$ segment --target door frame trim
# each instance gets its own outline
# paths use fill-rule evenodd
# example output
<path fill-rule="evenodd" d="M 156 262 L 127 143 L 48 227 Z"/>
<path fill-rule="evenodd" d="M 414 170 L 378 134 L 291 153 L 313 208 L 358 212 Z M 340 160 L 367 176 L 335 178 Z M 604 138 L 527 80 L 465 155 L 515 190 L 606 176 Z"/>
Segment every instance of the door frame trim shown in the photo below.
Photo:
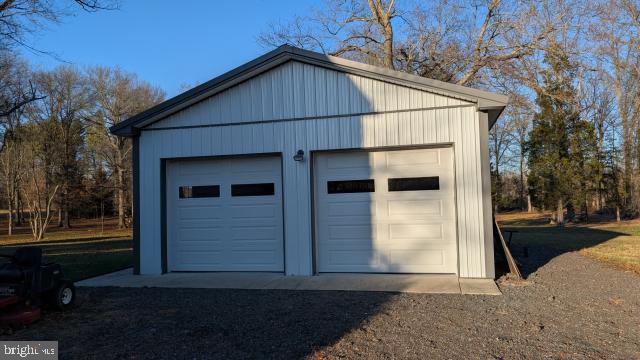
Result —
<path fill-rule="evenodd" d="M 459 238 L 458 229 L 457 183 L 456 162 L 456 151 L 454 142 L 444 142 L 440 143 L 392 146 L 386 146 L 362 148 L 333 149 L 327 150 L 314 150 L 310 151 L 311 171 L 310 169 L 311 195 L 311 226 L 312 230 L 311 234 L 312 262 L 312 274 L 317 275 L 321 274 L 318 270 L 318 230 L 316 204 L 316 180 L 315 176 L 317 172 L 316 167 L 316 158 L 320 155 L 330 153 L 343 153 L 376 152 L 410 150 L 448 148 L 452 148 L 453 172 L 453 178 L 454 182 L 453 186 L 454 202 L 455 224 L 454 223 L 456 258 L 456 276 L 459 276 L 460 270 Z"/>

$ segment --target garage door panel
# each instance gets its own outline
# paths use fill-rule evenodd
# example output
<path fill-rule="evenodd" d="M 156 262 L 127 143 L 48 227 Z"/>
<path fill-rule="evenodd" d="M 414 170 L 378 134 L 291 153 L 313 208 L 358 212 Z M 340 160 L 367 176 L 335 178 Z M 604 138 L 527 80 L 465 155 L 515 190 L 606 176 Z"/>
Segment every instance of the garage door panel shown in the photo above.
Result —
<path fill-rule="evenodd" d="M 231 243 L 231 249 L 234 251 L 268 251 L 273 252 L 274 247 L 278 245 L 274 240 L 268 239 L 247 239 L 239 238 L 241 239 L 234 238 Z"/>
<path fill-rule="evenodd" d="M 360 170 L 365 173 L 368 173 L 370 168 L 373 163 L 368 153 L 361 152 L 359 153 L 352 153 L 351 156 L 346 157 L 339 153 L 333 154 L 327 154 L 324 160 L 326 163 L 326 168 L 332 171 L 341 170 L 345 170 L 349 173 L 356 173 Z"/>
<path fill-rule="evenodd" d="M 347 250 L 352 251 L 365 251 L 369 252 L 374 250 L 375 246 L 373 242 L 369 237 L 365 238 L 359 238 L 355 237 L 348 240 L 350 241 L 344 241 L 344 239 L 331 239 L 327 240 L 328 244 L 332 247 L 330 251 L 345 251 Z"/>
<path fill-rule="evenodd" d="M 385 157 L 387 168 L 393 169 L 397 167 L 408 167 L 429 165 L 428 166 L 440 165 L 440 161 L 439 150 L 436 149 L 432 150 L 406 150 L 386 153 Z"/>
<path fill-rule="evenodd" d="M 436 265 L 440 266 L 444 265 L 444 251 L 440 249 L 430 249 L 418 250 L 412 249 L 414 250 L 394 250 L 388 252 L 388 262 L 392 264 L 399 264 L 395 266 L 400 269 L 408 269 L 408 267 L 417 267 L 427 265 Z"/>
<path fill-rule="evenodd" d="M 237 227 L 232 226 L 231 230 L 233 239 L 244 240 L 267 240 L 276 242 L 280 240 L 279 238 L 280 228 L 272 226 L 259 226 L 252 227 L 236 226 Z M 266 225 L 267 225 L 271 222 L 265 222 Z"/>
<path fill-rule="evenodd" d="M 224 220 L 215 218 L 213 219 L 207 219 L 185 220 L 180 221 L 180 229 L 208 229 L 212 231 L 215 230 L 219 230 L 224 224 Z"/>
<path fill-rule="evenodd" d="M 318 272 L 397 272 L 436 273 L 457 273 L 457 263 L 453 177 L 453 160 L 451 148 L 439 148 L 355 153 L 351 152 L 342 153 L 320 154 L 316 159 L 316 219 Z M 375 183 L 375 191 L 366 193 L 328 193 L 326 182 L 347 179 L 356 179 L 365 175 Z M 357 166 L 353 173 L 349 173 L 348 164 Z M 389 179 L 395 179 L 394 188 L 389 187 Z"/>
<path fill-rule="evenodd" d="M 168 249 L 169 271 L 284 271 L 284 256 L 281 181 L 281 159 L 274 157 L 253 158 L 173 161 L 167 163 L 167 203 Z M 178 197 L 179 186 L 198 186 L 201 185 L 219 185 L 219 197 L 209 191 L 204 198 Z M 231 189 L 236 184 L 252 184 L 250 191 L 267 191 L 270 195 L 250 196 L 233 196 Z M 273 184 L 269 187 L 252 186 L 255 184 Z"/>
<path fill-rule="evenodd" d="M 204 205 L 200 206 L 178 207 L 177 212 L 178 219 L 188 221 L 192 221 L 200 219 L 208 220 L 211 219 L 220 219 L 223 215 L 221 207 L 217 206 L 211 206 Z"/>
<path fill-rule="evenodd" d="M 219 238 L 216 234 L 220 232 L 221 227 L 208 227 L 204 228 L 181 228 L 181 235 L 180 242 L 195 241 L 210 241 L 219 240 Z"/>
<path fill-rule="evenodd" d="M 231 160 L 229 164 L 229 168 L 230 172 L 237 175 L 241 178 L 245 178 L 244 174 L 254 173 L 252 174 L 262 173 L 269 177 L 274 178 L 274 172 L 272 171 L 274 166 L 280 167 L 280 158 L 270 157 L 268 161 L 260 161 L 260 158 L 238 158 Z"/>
<path fill-rule="evenodd" d="M 443 201 L 440 199 L 425 199 L 421 200 L 390 200 L 387 202 L 388 216 L 412 216 L 423 217 L 427 216 L 432 217 L 441 217 L 443 214 Z"/>
<path fill-rule="evenodd" d="M 372 226 L 372 221 L 376 220 L 374 216 L 366 215 L 353 215 L 349 216 L 335 216 L 327 217 L 331 222 L 333 226 L 339 226 L 358 225 L 358 226 L 362 225 L 366 225 L 370 227 Z"/>
<path fill-rule="evenodd" d="M 187 250 L 182 250 L 177 253 L 178 257 L 178 261 L 176 265 L 194 265 L 202 267 L 202 266 L 215 265 L 222 263 L 223 256 L 221 251 L 216 251 L 200 249 Z"/>
<path fill-rule="evenodd" d="M 180 251 L 196 251 L 200 250 L 213 251 L 219 251 L 219 247 L 220 247 L 223 241 L 219 238 L 211 238 L 201 239 L 194 238 L 192 239 L 186 239 L 182 240 L 181 245 Z"/>
<path fill-rule="evenodd" d="M 370 239 L 374 236 L 374 232 L 371 224 L 364 224 L 360 225 L 330 225 L 328 229 L 328 236 L 330 240 L 345 239 Z"/>
<path fill-rule="evenodd" d="M 375 258 L 377 256 L 373 250 L 366 251 L 360 250 L 332 250 L 327 253 L 328 262 L 332 264 L 333 266 L 330 272 L 352 271 L 355 268 L 365 269 L 376 263 Z"/>
<path fill-rule="evenodd" d="M 260 230 L 254 230 L 254 228 L 272 228 L 276 230 L 272 231 L 268 231 L 264 234 L 273 234 L 273 238 L 280 241 L 281 237 L 281 227 L 274 226 L 274 219 L 264 218 L 262 219 L 251 219 L 248 221 L 245 219 L 239 219 L 227 220 L 226 225 L 226 230 L 231 232 L 229 236 L 233 238 L 242 234 L 250 234 Z"/>
<path fill-rule="evenodd" d="M 233 205 L 229 208 L 229 214 L 232 220 L 239 219 L 244 219 L 241 221 L 246 221 L 249 219 L 267 219 L 272 220 L 276 218 L 282 212 L 281 207 L 276 204 L 260 204 L 256 205 L 245 205 L 241 206 Z"/>
<path fill-rule="evenodd" d="M 398 242 L 407 239 L 429 240 L 434 239 L 443 239 L 443 224 L 391 224 L 389 227 L 389 238 L 394 242 Z"/>
<path fill-rule="evenodd" d="M 332 217 L 353 216 L 353 214 L 358 214 L 358 216 L 374 216 L 376 212 L 376 202 L 368 199 L 362 200 L 357 199 L 350 201 L 330 201 L 327 205 L 328 214 Z"/>
<path fill-rule="evenodd" d="M 230 257 L 234 264 L 240 264 L 255 265 L 264 266 L 273 265 L 277 264 L 279 260 L 277 252 L 272 250 L 261 250 L 257 249 L 253 250 L 239 249 L 233 249 L 230 253 Z"/>

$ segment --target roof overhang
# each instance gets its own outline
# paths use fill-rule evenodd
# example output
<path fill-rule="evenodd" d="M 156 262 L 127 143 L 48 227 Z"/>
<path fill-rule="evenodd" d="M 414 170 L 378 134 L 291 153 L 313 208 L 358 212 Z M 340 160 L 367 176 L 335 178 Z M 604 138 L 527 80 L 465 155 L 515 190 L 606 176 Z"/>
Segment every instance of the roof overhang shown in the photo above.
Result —
<path fill-rule="evenodd" d="M 478 110 L 487 112 L 489 119 L 489 129 L 493 125 L 509 101 L 507 96 L 422 77 L 380 67 L 357 62 L 297 48 L 287 45 L 283 45 L 239 67 L 144 111 L 110 128 L 111 133 L 121 136 L 130 137 L 138 135 L 140 129 L 227 89 L 289 61 L 297 61 L 334 70 L 363 76 L 418 89 L 476 103 Z"/>

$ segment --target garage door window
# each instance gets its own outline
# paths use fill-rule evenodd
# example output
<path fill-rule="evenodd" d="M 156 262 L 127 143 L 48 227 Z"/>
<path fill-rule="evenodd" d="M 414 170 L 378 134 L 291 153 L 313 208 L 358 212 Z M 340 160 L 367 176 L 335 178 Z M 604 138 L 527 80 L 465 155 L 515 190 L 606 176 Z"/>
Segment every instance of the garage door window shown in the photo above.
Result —
<path fill-rule="evenodd" d="M 219 185 L 205 185 L 203 186 L 183 186 L 179 187 L 179 198 L 183 199 L 188 198 L 205 198 L 220 197 L 220 189 Z"/>
<path fill-rule="evenodd" d="M 356 193 L 375 192 L 375 184 L 373 179 L 364 179 L 362 180 L 353 180 L 331 181 L 327 181 L 327 190 L 329 194 L 352 193 Z"/>
<path fill-rule="evenodd" d="M 435 190 L 439 190 L 439 178 L 437 175 L 432 177 L 425 177 L 403 178 L 392 178 L 388 179 L 388 191 L 392 192 L 397 191 L 412 191 Z"/>
<path fill-rule="evenodd" d="M 254 184 L 232 184 L 231 189 L 232 196 L 236 197 L 245 196 L 269 196 L 275 194 L 275 187 L 274 183 L 258 183 Z"/>

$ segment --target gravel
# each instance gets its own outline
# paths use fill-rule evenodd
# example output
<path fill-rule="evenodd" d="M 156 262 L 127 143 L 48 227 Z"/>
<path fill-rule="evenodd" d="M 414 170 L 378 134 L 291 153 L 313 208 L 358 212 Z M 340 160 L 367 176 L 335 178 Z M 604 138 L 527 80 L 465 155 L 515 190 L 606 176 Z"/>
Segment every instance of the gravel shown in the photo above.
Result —
<path fill-rule="evenodd" d="M 38 323 L 1 337 L 5 340 L 58 340 L 62 358 L 90 359 L 151 358 L 191 359 L 212 358 L 372 358 L 448 358 L 481 359 L 566 358 L 640 359 L 640 276 L 607 267 L 574 253 L 565 253 L 548 260 L 523 282 L 502 277 L 498 282 L 504 296 L 434 295 L 320 291 L 290 291 L 258 290 L 79 288 L 77 308 L 65 313 L 49 313 Z"/>

